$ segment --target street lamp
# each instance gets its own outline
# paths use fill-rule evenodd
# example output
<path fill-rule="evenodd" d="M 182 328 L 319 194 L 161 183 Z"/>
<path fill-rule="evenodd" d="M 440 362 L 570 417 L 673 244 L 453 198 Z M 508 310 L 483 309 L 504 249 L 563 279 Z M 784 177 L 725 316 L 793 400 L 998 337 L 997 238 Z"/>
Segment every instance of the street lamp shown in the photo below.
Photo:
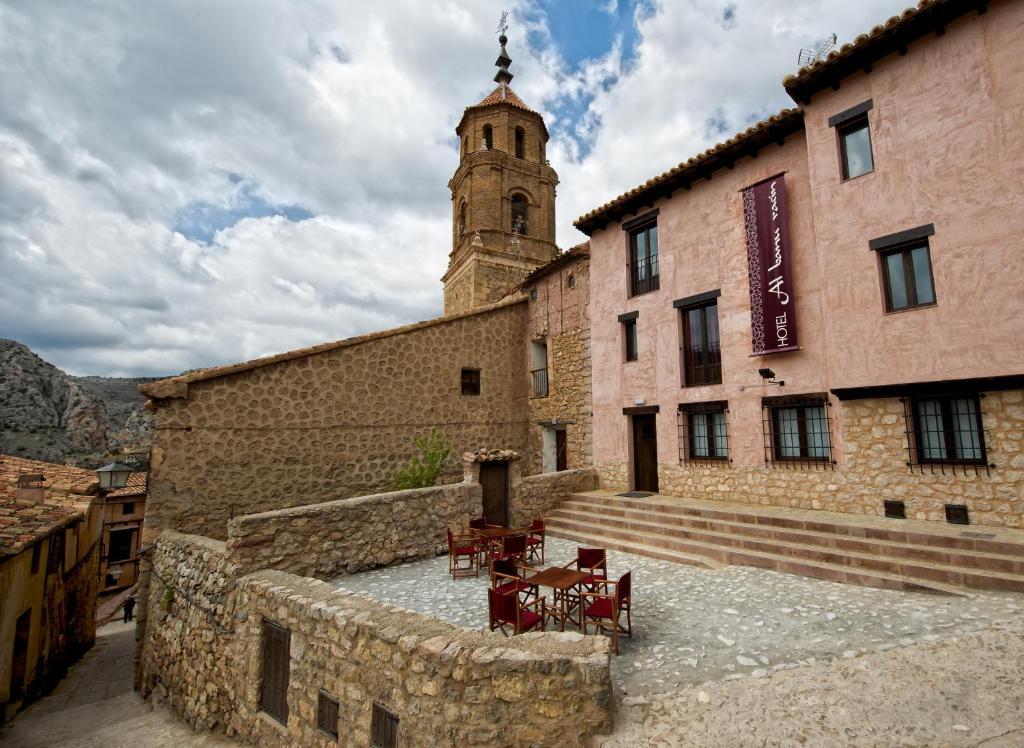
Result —
<path fill-rule="evenodd" d="M 96 470 L 98 476 L 100 488 L 103 492 L 126 487 L 129 475 L 134 471 L 131 467 L 122 463 L 114 462 Z"/>

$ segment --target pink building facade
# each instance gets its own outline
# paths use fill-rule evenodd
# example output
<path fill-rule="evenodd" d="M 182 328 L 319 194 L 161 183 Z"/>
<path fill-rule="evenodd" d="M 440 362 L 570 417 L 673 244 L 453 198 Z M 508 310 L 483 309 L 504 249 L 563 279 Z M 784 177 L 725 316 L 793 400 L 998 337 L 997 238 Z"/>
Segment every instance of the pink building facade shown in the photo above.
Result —
<path fill-rule="evenodd" d="M 926 2 L 783 83 L 799 107 L 784 111 L 580 218 L 575 225 L 591 237 L 593 453 L 604 487 L 653 491 L 686 497 L 1013 527 L 1024 524 L 1024 215 L 1024 68 L 1019 39 L 1024 31 L 1024 4 L 1006 1 L 983 4 L 937 0 Z M 765 301 L 768 346 L 789 349 L 756 355 L 751 311 Z M 773 238 L 772 208 L 780 206 L 781 244 L 751 246 L 750 234 L 764 228 Z M 744 191 L 754 186 L 766 199 L 756 217 L 745 211 Z"/>

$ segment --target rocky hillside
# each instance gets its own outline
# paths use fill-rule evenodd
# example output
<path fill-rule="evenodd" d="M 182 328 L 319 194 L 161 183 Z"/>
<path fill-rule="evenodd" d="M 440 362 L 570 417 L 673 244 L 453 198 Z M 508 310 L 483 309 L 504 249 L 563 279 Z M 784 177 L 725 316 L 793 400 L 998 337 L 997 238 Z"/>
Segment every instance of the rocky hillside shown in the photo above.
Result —
<path fill-rule="evenodd" d="M 0 452 L 52 462 L 74 459 L 84 467 L 95 467 L 103 463 L 110 454 L 123 448 L 148 449 L 152 441 L 152 417 L 144 408 L 144 398 L 138 393 L 137 386 L 148 379 L 88 377 L 72 377 L 39 357 L 24 345 L 12 340 L 0 339 Z"/>

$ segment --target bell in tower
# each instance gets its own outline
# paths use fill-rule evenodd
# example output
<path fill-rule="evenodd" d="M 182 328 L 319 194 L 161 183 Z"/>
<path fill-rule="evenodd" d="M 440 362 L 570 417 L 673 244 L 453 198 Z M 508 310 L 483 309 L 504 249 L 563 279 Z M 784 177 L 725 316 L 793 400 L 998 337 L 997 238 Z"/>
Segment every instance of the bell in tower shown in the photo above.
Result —
<path fill-rule="evenodd" d="M 506 49 L 507 39 L 502 28 L 495 80 L 497 87 L 477 104 L 467 107 L 456 130 L 460 140 L 460 162 L 449 184 L 453 209 L 453 237 L 448 270 L 443 277 L 446 315 L 460 313 L 498 301 L 534 269 L 547 263 L 557 255 L 555 240 L 555 188 L 559 179 L 545 158 L 548 135 L 542 116 L 528 107 L 511 88 L 510 58 Z"/>

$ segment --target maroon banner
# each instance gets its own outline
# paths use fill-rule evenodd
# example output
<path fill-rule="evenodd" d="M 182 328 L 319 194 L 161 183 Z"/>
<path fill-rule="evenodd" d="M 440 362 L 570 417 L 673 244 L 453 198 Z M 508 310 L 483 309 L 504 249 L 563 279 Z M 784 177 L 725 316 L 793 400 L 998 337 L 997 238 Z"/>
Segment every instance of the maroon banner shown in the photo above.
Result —
<path fill-rule="evenodd" d="M 781 174 L 745 189 L 742 193 L 746 234 L 753 348 L 753 355 L 762 355 L 799 349 L 797 334 L 789 245 L 789 236 L 784 175 Z"/>

